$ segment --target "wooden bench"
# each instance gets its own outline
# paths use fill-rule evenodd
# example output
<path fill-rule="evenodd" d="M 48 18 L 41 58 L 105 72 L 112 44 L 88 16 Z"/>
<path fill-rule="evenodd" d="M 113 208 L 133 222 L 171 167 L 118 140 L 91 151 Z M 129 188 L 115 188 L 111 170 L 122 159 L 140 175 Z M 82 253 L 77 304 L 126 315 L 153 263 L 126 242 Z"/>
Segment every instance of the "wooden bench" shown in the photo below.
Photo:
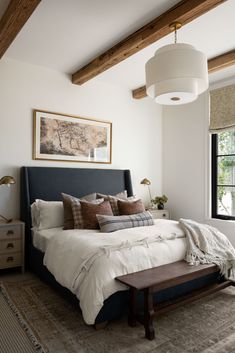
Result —
<path fill-rule="evenodd" d="M 173 263 L 149 269 L 117 277 L 115 279 L 130 287 L 130 298 L 128 322 L 131 327 L 136 326 L 136 322 L 137 320 L 143 324 L 145 329 L 145 337 L 151 340 L 155 338 L 155 332 L 153 326 L 153 318 L 154 314 L 158 314 L 175 308 L 180 305 L 188 303 L 227 287 L 235 284 L 233 281 L 221 279 L 218 283 L 212 284 L 194 291 L 179 298 L 158 305 L 154 308 L 153 298 L 153 294 L 161 290 L 179 285 L 219 271 L 218 267 L 213 264 L 200 265 L 196 266 L 191 266 L 184 261 L 181 261 Z M 144 315 L 142 319 L 138 314 L 137 309 L 137 291 L 143 291 L 144 295 Z"/>

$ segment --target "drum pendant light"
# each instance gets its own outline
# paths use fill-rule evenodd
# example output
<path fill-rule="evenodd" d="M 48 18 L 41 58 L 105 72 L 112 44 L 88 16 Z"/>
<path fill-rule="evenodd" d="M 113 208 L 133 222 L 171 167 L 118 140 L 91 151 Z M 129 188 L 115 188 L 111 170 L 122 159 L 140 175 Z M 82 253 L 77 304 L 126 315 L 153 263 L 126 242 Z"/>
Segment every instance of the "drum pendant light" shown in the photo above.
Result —
<path fill-rule="evenodd" d="M 174 22 L 169 27 L 175 31 L 175 43 L 168 45 L 162 47 L 156 51 L 154 56 L 146 64 L 146 87 L 147 95 L 154 99 L 157 103 L 165 105 L 178 105 L 191 102 L 197 99 L 200 94 L 208 89 L 208 70 L 207 59 L 204 53 L 195 49 L 192 45 L 181 43 L 177 43 L 177 30 L 182 27 L 180 22 Z"/>

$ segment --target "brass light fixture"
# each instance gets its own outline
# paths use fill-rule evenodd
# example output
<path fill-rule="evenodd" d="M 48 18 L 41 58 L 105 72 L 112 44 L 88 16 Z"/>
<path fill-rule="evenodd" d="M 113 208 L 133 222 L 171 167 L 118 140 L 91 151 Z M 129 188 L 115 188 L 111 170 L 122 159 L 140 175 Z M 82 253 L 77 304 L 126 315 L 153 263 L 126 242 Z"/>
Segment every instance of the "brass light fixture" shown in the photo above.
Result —
<path fill-rule="evenodd" d="M 10 176 L 5 176 L 1 178 L 0 181 L 0 185 L 5 185 L 9 186 L 16 183 L 14 178 Z M 5 217 L 1 215 L 0 216 L 3 219 L 8 223 L 9 223 L 13 220 L 12 219 L 8 219 Z"/>
<path fill-rule="evenodd" d="M 140 182 L 140 184 L 145 185 L 149 186 L 148 187 L 149 194 L 150 200 L 150 205 L 151 203 L 152 198 L 150 189 L 151 181 L 149 179 L 145 178 Z"/>
<path fill-rule="evenodd" d="M 1 178 L 0 181 L 0 185 L 9 185 L 14 184 L 16 183 L 14 178 L 10 176 L 5 176 Z"/>

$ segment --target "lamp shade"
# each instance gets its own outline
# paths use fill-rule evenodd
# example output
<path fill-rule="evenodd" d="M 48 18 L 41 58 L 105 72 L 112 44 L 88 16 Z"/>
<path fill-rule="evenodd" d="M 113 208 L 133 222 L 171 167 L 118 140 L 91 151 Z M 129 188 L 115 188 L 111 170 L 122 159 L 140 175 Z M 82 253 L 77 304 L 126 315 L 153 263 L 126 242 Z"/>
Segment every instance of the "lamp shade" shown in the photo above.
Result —
<path fill-rule="evenodd" d="M 147 95 L 154 99 L 157 103 L 165 105 L 177 105 L 191 102 L 197 99 L 198 95 L 205 91 L 208 87 L 208 70 L 207 59 L 205 54 L 195 49 L 192 45 L 181 43 L 177 43 L 164 46 L 157 50 L 154 56 L 146 64 L 146 87 Z"/>
<path fill-rule="evenodd" d="M 147 185 L 151 185 L 150 179 L 149 181 L 147 178 L 144 178 L 140 183 L 140 184 Z"/>
<path fill-rule="evenodd" d="M 15 184 L 15 179 L 13 177 L 9 176 L 5 176 L 1 178 L 0 181 L 0 185 L 6 185 Z"/>

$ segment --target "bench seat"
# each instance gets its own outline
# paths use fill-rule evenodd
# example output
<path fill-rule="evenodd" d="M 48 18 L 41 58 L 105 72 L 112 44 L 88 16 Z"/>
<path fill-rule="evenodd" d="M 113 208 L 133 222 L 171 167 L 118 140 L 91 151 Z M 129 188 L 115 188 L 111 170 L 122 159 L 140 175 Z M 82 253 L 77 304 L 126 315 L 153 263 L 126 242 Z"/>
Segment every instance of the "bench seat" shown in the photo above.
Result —
<path fill-rule="evenodd" d="M 158 314 L 171 309 L 175 308 L 180 305 L 187 303 L 200 298 L 203 296 L 210 294 L 234 284 L 234 281 L 226 280 L 221 276 L 219 282 L 201 289 L 196 290 L 188 294 L 169 302 L 154 306 L 153 299 L 153 294 L 163 289 L 170 288 L 187 282 L 219 271 L 219 268 L 214 264 L 200 264 L 196 266 L 190 266 L 186 261 L 177 261 L 179 262 L 172 263 L 125 275 L 116 277 L 116 280 L 128 286 L 130 294 L 129 313 L 128 322 L 130 326 L 135 326 L 138 319 L 145 327 L 145 337 L 151 340 L 155 338 L 155 332 L 153 326 L 153 318 L 154 314 Z M 144 295 L 144 317 L 142 318 L 138 315 L 137 304 L 137 291 L 143 291 Z"/>

